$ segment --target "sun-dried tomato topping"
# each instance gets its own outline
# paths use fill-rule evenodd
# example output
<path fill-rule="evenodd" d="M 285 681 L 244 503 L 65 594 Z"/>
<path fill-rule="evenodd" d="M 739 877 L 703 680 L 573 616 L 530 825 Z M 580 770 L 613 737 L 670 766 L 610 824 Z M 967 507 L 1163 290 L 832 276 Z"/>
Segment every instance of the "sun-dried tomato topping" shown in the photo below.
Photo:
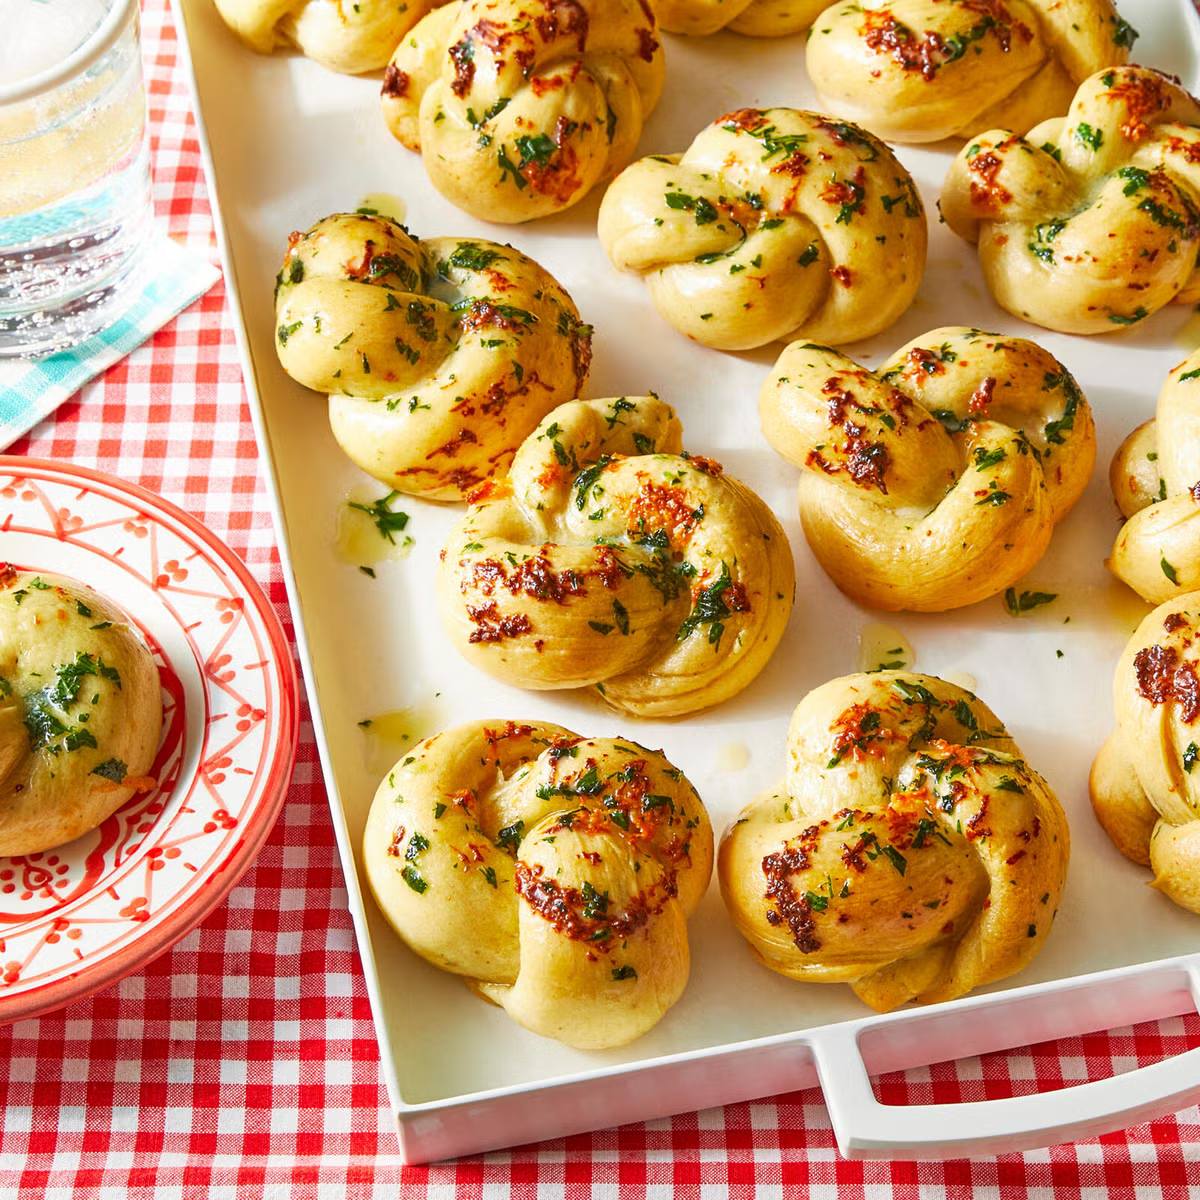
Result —
<path fill-rule="evenodd" d="M 511 494 L 511 489 L 507 482 L 488 479 L 467 492 L 465 497 L 468 504 L 475 505 L 491 500 L 502 498 Z"/>
<path fill-rule="evenodd" d="M 797 180 L 801 179 L 805 174 L 811 162 L 810 158 L 801 151 L 795 149 L 770 168 L 772 174 L 789 176 Z M 785 202 L 785 210 L 790 212 L 794 199 L 794 195 Z"/>
<path fill-rule="evenodd" d="M 968 402 L 968 411 L 976 415 L 986 412 L 994 397 L 994 392 L 997 385 L 997 379 L 989 376 L 983 380 L 973 393 Z"/>
<path fill-rule="evenodd" d="M 720 477 L 723 473 L 724 469 L 721 463 L 707 456 L 690 453 L 685 456 L 690 464 L 703 473 L 714 478 Z"/>
<path fill-rule="evenodd" d="M 529 724 L 519 724 L 509 719 L 501 730 L 485 726 L 483 733 L 490 749 L 494 749 L 500 742 L 510 739 L 527 737 L 532 733 L 533 727 Z"/>
<path fill-rule="evenodd" d="M 0 588 L 8 588 L 17 580 L 18 574 L 17 568 L 13 564 L 8 562 L 0 563 Z"/>
<path fill-rule="evenodd" d="M 450 47 L 448 54 L 454 65 L 454 78 L 451 84 L 451 90 L 457 97 L 464 97 L 472 85 L 475 73 L 474 46 L 470 31 L 460 41 Z"/>
<path fill-rule="evenodd" d="M 1140 71 L 1135 74 L 1124 74 L 1105 93 L 1109 99 L 1124 104 L 1126 117 L 1121 126 L 1121 133 L 1128 140 L 1135 143 L 1142 141 L 1152 133 L 1152 119 L 1170 107 L 1171 99 L 1165 87 L 1166 77 L 1157 72 L 1150 74 Z"/>
<path fill-rule="evenodd" d="M 410 75 L 390 63 L 385 70 L 381 87 L 381 95 L 390 98 L 401 98 L 407 95 L 410 83 Z"/>
<path fill-rule="evenodd" d="M 940 738 L 930 739 L 928 744 L 931 754 L 939 756 L 941 760 L 951 765 L 965 770 L 984 762 L 986 758 L 986 752 L 974 747 L 949 742 Z"/>
<path fill-rule="evenodd" d="M 765 918 L 773 927 L 786 923 L 796 946 L 802 953 L 812 953 L 819 949 L 821 944 L 815 933 L 815 921 L 811 905 L 806 896 L 799 895 L 791 882 L 791 877 L 810 868 L 810 855 L 823 824 L 807 828 L 800 836 L 785 843 L 782 849 L 764 857 L 760 866 L 767 882 L 764 896 L 772 906 L 767 909 Z"/>
<path fill-rule="evenodd" d="M 1165 139 L 1169 152 L 1177 154 L 1183 157 L 1191 164 L 1200 164 L 1200 142 L 1187 140 L 1176 135 L 1173 135 Z"/>
<path fill-rule="evenodd" d="M 990 797 L 984 796 L 977 811 L 968 821 L 964 832 L 968 840 L 972 841 L 992 836 L 992 828 L 985 823 L 990 805 Z"/>
<path fill-rule="evenodd" d="M 456 457 L 464 445 L 478 444 L 478 437 L 473 430 L 466 428 L 461 428 L 455 436 L 441 446 L 436 448 L 428 453 L 427 458 L 442 456 L 451 458 Z"/>
<path fill-rule="evenodd" d="M 1155 644 L 1139 651 L 1134 660 L 1138 693 L 1156 706 L 1174 701 L 1179 704 L 1181 720 L 1190 725 L 1200 714 L 1200 680 L 1192 663 L 1180 661 L 1179 651 L 1174 647 Z"/>
<path fill-rule="evenodd" d="M 450 802 L 467 813 L 472 813 L 477 806 L 477 797 L 473 789 L 465 788 L 449 794 L 448 798 Z"/>
<path fill-rule="evenodd" d="M 740 131 L 754 133 L 769 124 L 766 116 L 761 110 L 747 107 L 731 111 L 717 118 L 715 124 L 722 126 L 731 126 Z"/>
<path fill-rule="evenodd" d="M 664 530 L 672 547 L 677 548 L 688 540 L 702 517 L 702 511 L 688 499 L 687 493 L 684 487 L 645 482 L 629 506 L 627 521 L 627 535 L 633 539 L 640 539 Z"/>
<path fill-rule="evenodd" d="M 890 454 L 885 445 L 867 440 L 862 427 L 848 423 L 845 427 L 846 440 L 841 449 L 843 461 L 840 465 L 831 462 L 816 449 L 811 450 L 806 459 L 806 464 L 817 468 L 830 475 L 844 472 L 859 486 L 876 488 L 883 494 L 887 495 L 886 473 L 891 463 Z"/>
<path fill-rule="evenodd" d="M 924 347 L 915 347 L 909 350 L 907 357 L 909 366 L 905 371 L 915 369 L 917 374 L 932 375 L 945 374 L 946 368 L 940 355 Z"/>
<path fill-rule="evenodd" d="M 373 240 L 367 239 L 364 244 L 362 259 L 356 264 L 348 259 L 342 268 L 348 279 L 357 280 L 369 279 L 372 274 L 372 264 L 377 250 Z"/>
<path fill-rule="evenodd" d="M 653 61 L 655 54 L 659 47 L 659 43 L 650 28 L 639 28 L 636 32 L 638 40 L 638 52 L 640 57 L 648 63 Z"/>
<path fill-rule="evenodd" d="M 539 600 L 565 604 L 570 598 L 586 593 L 588 578 L 597 578 L 605 588 L 614 589 L 627 574 L 613 548 L 606 546 L 597 547 L 591 564 L 583 569 L 555 570 L 549 556 L 550 544 L 546 544 L 535 554 L 513 566 L 493 557 L 472 561 L 469 575 L 463 581 L 462 588 L 464 592 L 473 587 L 486 596 L 491 596 L 498 585 L 502 585 L 513 595 L 524 594 Z"/>
<path fill-rule="evenodd" d="M 1164 629 L 1168 632 L 1174 632 L 1181 628 L 1188 626 L 1189 622 L 1184 614 L 1180 612 L 1169 613 L 1164 619 L 1163 624 Z"/>
<path fill-rule="evenodd" d="M 841 285 L 848 288 L 852 287 L 852 272 L 850 268 L 844 265 L 833 267 L 830 271 L 830 275 Z"/>
<path fill-rule="evenodd" d="M 944 55 L 944 41 L 938 34 L 931 32 L 919 39 L 912 29 L 898 21 L 888 9 L 877 9 L 864 12 L 864 24 L 860 31 L 866 46 L 871 50 L 888 56 L 905 70 L 917 71 L 927 80 L 933 79 Z"/>
<path fill-rule="evenodd" d="M 589 32 L 589 16 L 578 0 L 552 0 L 548 14 L 534 16 L 534 24 L 543 41 L 550 43 L 561 37 L 568 40 L 574 37 L 580 54 L 585 50 Z"/>
<path fill-rule="evenodd" d="M 990 150 L 976 154 L 968 160 L 968 170 L 979 179 L 970 181 L 970 192 L 972 200 L 976 205 L 988 211 L 994 211 L 1003 205 L 1012 201 L 1013 197 L 1011 192 L 997 181 L 997 177 L 1004 164 L 1004 160 L 997 154 Z"/>
<path fill-rule="evenodd" d="M 485 328 L 497 328 L 512 332 L 524 332 L 528 327 L 528 323 L 511 310 L 507 311 L 489 300 L 477 298 L 473 300 L 460 316 L 460 323 L 463 331 L 475 331 Z"/>
<path fill-rule="evenodd" d="M 570 348 L 577 389 L 581 389 L 590 369 L 592 357 L 592 334 L 590 326 L 579 324 L 574 324 L 570 333 Z"/>
<path fill-rule="evenodd" d="M 942 66 L 963 57 L 963 34 L 947 40 L 931 29 L 920 36 L 911 28 L 897 20 L 890 10 L 882 8 L 867 11 L 864 15 L 865 22 L 860 31 L 868 48 L 891 58 L 904 70 L 919 72 L 926 81 L 931 81 Z M 1027 43 L 1032 40 L 1033 32 L 1027 24 L 1014 18 L 1001 0 L 959 0 L 958 7 L 977 14 L 981 20 L 965 35 L 974 42 L 988 35 L 994 37 L 1003 53 L 1010 52 L 1014 33 Z"/>
<path fill-rule="evenodd" d="M 392 838 L 387 849 L 387 855 L 394 857 L 401 857 L 403 850 L 403 843 L 407 829 L 402 825 L 397 825 L 394 830 Z"/>
<path fill-rule="evenodd" d="M 543 547 L 539 553 L 523 560 L 506 578 L 506 586 L 514 595 L 521 592 L 539 600 L 550 600 L 561 605 L 569 598 L 583 593 L 586 589 L 584 578 L 577 572 L 570 569 L 559 571 L 554 569 L 546 552 L 547 547 Z"/>
<path fill-rule="evenodd" d="M 587 941 L 593 950 L 603 952 L 644 926 L 677 895 L 677 880 L 674 871 L 668 872 L 659 880 L 632 897 L 623 911 L 610 912 L 611 902 L 606 895 L 589 888 L 590 894 L 568 885 L 563 885 L 545 875 L 542 865 L 530 866 L 518 860 L 514 872 L 514 890 L 536 913 L 551 924 L 557 932 L 574 941 Z"/>
<path fill-rule="evenodd" d="M 856 212 L 861 212 L 865 193 L 866 176 L 864 167 L 860 164 L 851 180 L 834 178 L 829 181 L 820 193 L 820 198 L 829 204 L 851 209 Z"/>
<path fill-rule="evenodd" d="M 564 204 L 580 189 L 582 183 L 578 172 L 579 162 L 578 153 L 569 140 L 570 136 L 579 126 L 561 114 L 557 119 L 554 130 L 550 137 L 556 148 L 547 157 L 539 157 L 522 163 L 518 169 L 534 192 L 552 197 Z"/>
<path fill-rule="evenodd" d="M 468 606 L 467 611 L 469 618 L 476 627 L 470 634 L 469 642 L 473 644 L 495 643 L 530 632 L 533 628 L 532 623 L 526 614 L 501 615 L 496 602 L 493 601 L 485 605 Z"/>
<path fill-rule="evenodd" d="M 848 756 L 860 761 L 864 756 L 883 758 L 887 750 L 887 743 L 898 739 L 895 731 L 883 726 L 880 710 L 865 700 L 854 705 L 842 712 L 831 724 L 830 729 L 834 734 L 831 750 L 833 759 L 838 762 Z"/>

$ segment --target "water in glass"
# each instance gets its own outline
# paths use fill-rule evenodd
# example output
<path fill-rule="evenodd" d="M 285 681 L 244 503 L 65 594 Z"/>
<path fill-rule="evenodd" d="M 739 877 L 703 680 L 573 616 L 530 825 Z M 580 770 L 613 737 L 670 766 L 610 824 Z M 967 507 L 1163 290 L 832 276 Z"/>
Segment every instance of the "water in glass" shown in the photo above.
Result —
<path fill-rule="evenodd" d="M 138 38 L 137 0 L 0 0 L 0 183 L 0 356 L 38 355 L 64 349 L 106 328 L 119 316 L 138 280 L 142 249 L 151 225 L 144 94 Z"/>

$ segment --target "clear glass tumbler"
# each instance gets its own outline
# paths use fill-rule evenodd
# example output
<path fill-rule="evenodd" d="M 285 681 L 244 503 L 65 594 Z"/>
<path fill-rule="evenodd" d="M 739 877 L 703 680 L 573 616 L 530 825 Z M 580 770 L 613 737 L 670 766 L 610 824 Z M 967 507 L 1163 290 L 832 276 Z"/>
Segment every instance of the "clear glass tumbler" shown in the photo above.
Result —
<path fill-rule="evenodd" d="M 38 355 L 65 349 L 106 328 L 120 315 L 139 279 L 143 250 L 152 225 L 137 0 L 0 0 L 0 357 Z"/>

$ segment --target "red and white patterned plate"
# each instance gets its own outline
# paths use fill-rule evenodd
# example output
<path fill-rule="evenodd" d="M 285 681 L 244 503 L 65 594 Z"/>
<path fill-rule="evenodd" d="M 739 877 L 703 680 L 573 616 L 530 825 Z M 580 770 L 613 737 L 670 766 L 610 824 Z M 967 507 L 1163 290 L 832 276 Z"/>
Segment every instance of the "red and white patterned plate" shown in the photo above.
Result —
<path fill-rule="evenodd" d="M 189 514 L 140 487 L 74 464 L 0 455 L 0 559 L 24 569 L 64 575 L 84 582 L 124 609 L 141 630 L 157 659 L 163 688 L 164 726 L 155 766 L 156 789 L 134 797 L 94 832 L 54 851 L 0 859 L 0 1023 L 56 1008 L 118 980 L 176 942 L 219 903 L 245 870 L 274 823 L 292 773 L 298 728 L 298 689 L 289 646 L 270 604 L 237 556 Z"/>

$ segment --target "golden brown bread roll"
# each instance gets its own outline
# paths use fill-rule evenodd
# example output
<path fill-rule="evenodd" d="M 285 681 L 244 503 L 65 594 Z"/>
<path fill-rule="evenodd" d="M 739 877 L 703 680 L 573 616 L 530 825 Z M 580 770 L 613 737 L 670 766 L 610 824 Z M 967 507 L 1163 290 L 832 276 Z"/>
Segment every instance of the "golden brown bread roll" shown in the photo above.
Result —
<path fill-rule="evenodd" d="M 1200 351 L 1196 351 L 1171 371 L 1158 397 L 1156 418 L 1138 427 L 1121 444 L 1111 463 L 1110 481 L 1118 508 L 1127 520 L 1117 537 L 1107 566 L 1147 601 L 1155 604 L 1200 589 Z"/>
<path fill-rule="evenodd" d="M 808 28 L 827 5 L 828 0 L 651 0 L 661 28 L 669 32 L 690 35 L 708 35 L 727 28 L 737 33 L 754 37 L 779 37 L 800 32 Z"/>
<path fill-rule="evenodd" d="M 536 690 L 594 686 L 610 706 L 637 716 L 676 716 L 718 704 L 745 688 L 766 665 L 783 635 L 793 601 L 794 579 L 790 547 L 779 523 L 761 499 L 710 459 L 680 453 L 681 427 L 671 407 L 653 395 L 572 402 L 549 413 L 516 456 L 507 486 L 485 485 L 446 543 L 439 572 L 439 605 L 451 639 L 469 661 L 507 683 Z"/>
<path fill-rule="evenodd" d="M 651 155 L 631 165 L 610 185 L 600 208 L 598 231 L 607 256 L 617 269 L 643 275 L 658 312 L 679 331 L 708 346 L 737 351 L 797 337 L 840 344 L 871 336 L 892 324 L 911 305 L 924 271 L 927 241 L 925 212 L 911 176 L 879 139 L 854 125 L 816 113 L 784 108 L 744 109 L 722 115 L 699 134 L 683 155 Z"/>
<path fill-rule="evenodd" d="M 802 523 L 812 551 L 840 589 L 864 605 L 890 610 L 941 611 L 973 603 L 1001 592 L 1030 570 L 1043 555 L 1054 528 L 1083 493 L 1095 461 L 1095 428 L 1089 404 L 1066 367 L 1033 342 L 959 327 L 935 329 L 903 347 L 873 372 L 832 349 L 798 341 L 785 349 L 763 387 L 759 409 L 766 438 L 779 453 L 802 469 L 799 498 Z"/>
<path fill-rule="evenodd" d="M 1070 837 L 1064 812 L 1048 784 L 1024 760 L 999 719 L 974 695 L 934 677 L 891 671 L 838 678 L 809 693 L 794 712 L 788 734 L 786 787 L 753 802 L 724 835 L 717 860 L 723 898 L 740 932 L 766 967 L 803 982 L 847 982 L 865 1003 L 884 1012 L 913 999 L 924 1004 L 953 999 L 1022 970 L 1040 950 L 1050 931 L 1066 878 Z"/>
<path fill-rule="evenodd" d="M 566 209 L 583 198 L 597 182 L 617 172 L 631 157 L 647 117 L 657 103 L 663 80 L 663 58 L 652 8 L 638 0 L 464 0 L 428 14 L 398 46 L 384 77 L 381 96 L 384 118 L 393 135 L 411 150 L 420 152 L 433 185 L 452 203 L 481 219 L 502 223 L 522 222 Z"/>
<path fill-rule="evenodd" d="M 446 0 L 306 0 L 215 0 L 216 8 L 226 23 L 249 47 L 265 55 L 283 46 L 294 45 L 300 52 L 334 71 L 353 74 L 376 70 L 385 65 L 403 36 L 432 8 Z"/>
<path fill-rule="evenodd" d="M 1200 759 L 1200 677 L 1196 676 L 1200 657 L 1200 592 L 1189 592 L 1166 601 L 1147 616 L 1130 639 L 1117 665 L 1114 680 L 1116 727 L 1097 756 L 1090 777 L 1091 799 L 1097 818 L 1121 853 L 1154 871 L 1153 886 L 1183 908 L 1200 914 L 1200 773 L 1195 768 Z"/>
<path fill-rule="evenodd" d="M 591 327 L 583 323 L 571 298 L 546 270 L 510 246 L 475 239 L 447 238 L 416 239 L 399 223 L 378 215 L 334 214 L 292 238 L 276 283 L 276 351 L 285 370 L 306 387 L 329 393 L 329 416 L 334 436 L 354 463 L 393 489 L 439 500 L 458 500 L 485 479 L 503 477 L 517 447 L 547 411 L 578 394 L 587 378 L 591 357 Z"/>
<path fill-rule="evenodd" d="M 974 135 L 950 167 L 939 206 L 946 221 L 962 238 L 977 243 L 983 274 L 996 301 L 1012 314 L 1057 331 L 1085 334 L 1119 332 L 1173 302 L 1190 303 L 1200 299 L 1200 104 L 1167 75 L 1130 65 L 1101 72 L 1082 82 L 1065 116 L 1045 121 L 1023 137 L 1005 127 Z"/>
<path fill-rule="evenodd" d="M 367 820 L 363 848 L 367 876 L 377 902 L 394 929 L 414 951 L 439 968 L 462 976 L 481 997 L 501 1006 L 524 1027 L 583 1049 L 623 1045 L 650 1030 L 683 993 L 690 969 L 687 920 L 706 890 L 712 869 L 713 837 L 707 814 L 690 782 L 659 753 L 622 738 L 586 739 L 558 726 L 508 722 L 467 724 L 424 740 L 406 754 L 381 783 Z"/>
<path fill-rule="evenodd" d="M 136 792 L 149 789 L 155 781 L 148 777 L 157 750 L 162 721 L 162 703 L 158 671 L 148 648 L 118 609 L 88 587 L 50 574 L 37 575 L 0 563 L 0 855 L 27 855 L 69 842 L 100 825 Z"/>
<path fill-rule="evenodd" d="M 807 51 L 808 74 L 826 106 L 892 141 L 923 142 L 970 135 L 982 129 L 1003 126 L 1021 131 L 1065 111 L 1079 83 L 1099 69 L 1125 63 L 1137 34 L 1110 0 L 864 0 L 860 3 L 834 3 L 815 20 Z"/>

